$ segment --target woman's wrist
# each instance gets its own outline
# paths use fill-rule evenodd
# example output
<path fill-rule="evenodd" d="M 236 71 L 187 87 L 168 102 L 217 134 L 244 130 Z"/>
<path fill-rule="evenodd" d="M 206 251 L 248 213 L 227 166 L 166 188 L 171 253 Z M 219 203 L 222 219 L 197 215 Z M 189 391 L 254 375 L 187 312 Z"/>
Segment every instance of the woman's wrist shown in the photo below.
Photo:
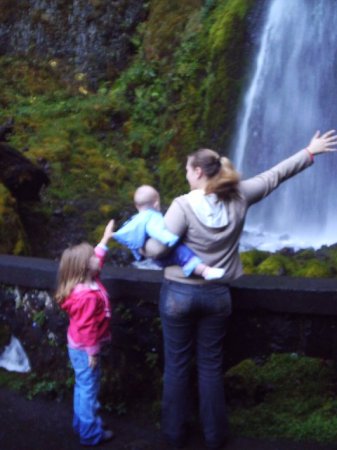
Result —
<path fill-rule="evenodd" d="M 307 151 L 310 157 L 311 161 L 315 160 L 314 159 L 314 154 L 309 148 L 308 146 L 305 150 Z"/>

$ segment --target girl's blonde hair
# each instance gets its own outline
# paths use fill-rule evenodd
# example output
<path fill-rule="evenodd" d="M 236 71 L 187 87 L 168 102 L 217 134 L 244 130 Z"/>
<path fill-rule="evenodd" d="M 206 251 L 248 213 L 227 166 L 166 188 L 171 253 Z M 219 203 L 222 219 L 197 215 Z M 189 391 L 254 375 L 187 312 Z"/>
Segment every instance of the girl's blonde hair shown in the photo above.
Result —
<path fill-rule="evenodd" d="M 218 153 L 210 149 L 200 149 L 188 156 L 189 163 L 193 168 L 200 167 L 205 175 L 208 179 L 207 185 L 205 190 L 206 194 L 214 193 L 222 200 L 229 200 L 238 196 L 238 184 L 240 180 L 240 176 L 229 159 L 225 157 L 221 157 Z"/>
<path fill-rule="evenodd" d="M 55 299 L 57 303 L 61 304 L 69 295 L 75 286 L 76 284 L 83 283 L 87 278 L 89 270 L 89 261 L 94 252 L 93 246 L 86 242 L 80 244 L 66 249 L 61 256 L 58 272 L 57 287 L 55 295 Z"/>

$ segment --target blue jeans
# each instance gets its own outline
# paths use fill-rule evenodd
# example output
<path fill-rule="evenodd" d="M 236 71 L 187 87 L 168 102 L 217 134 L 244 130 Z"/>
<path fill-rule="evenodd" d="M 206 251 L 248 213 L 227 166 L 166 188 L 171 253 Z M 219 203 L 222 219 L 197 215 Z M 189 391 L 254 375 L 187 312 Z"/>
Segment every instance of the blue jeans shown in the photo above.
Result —
<path fill-rule="evenodd" d="M 73 404 L 74 406 L 73 427 L 75 432 L 79 435 L 81 444 L 88 445 L 97 445 L 101 440 L 103 433 L 102 421 L 97 412 L 99 407 L 98 396 L 100 385 L 100 368 L 98 364 L 94 369 L 88 366 L 88 356 L 86 352 L 82 350 L 76 350 L 68 347 L 68 351 L 71 363 L 75 373 L 74 398 Z"/>
<path fill-rule="evenodd" d="M 160 313 L 163 329 L 165 362 L 162 407 L 162 432 L 171 443 L 182 444 L 186 441 L 190 409 L 189 394 L 191 360 L 195 354 L 198 374 L 199 402 L 200 415 L 206 444 L 209 448 L 216 448 L 224 442 L 228 433 L 228 424 L 225 401 L 223 371 L 223 341 L 226 330 L 226 320 L 231 312 L 231 299 L 228 287 L 223 284 L 192 285 L 165 280 L 161 288 L 160 305 Z"/>

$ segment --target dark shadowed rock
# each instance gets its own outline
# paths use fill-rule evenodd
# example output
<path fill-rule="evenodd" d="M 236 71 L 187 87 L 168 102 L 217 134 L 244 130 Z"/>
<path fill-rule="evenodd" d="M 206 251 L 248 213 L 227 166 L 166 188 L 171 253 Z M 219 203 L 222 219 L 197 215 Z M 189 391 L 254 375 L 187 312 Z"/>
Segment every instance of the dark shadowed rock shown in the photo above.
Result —
<path fill-rule="evenodd" d="M 14 127 L 14 122 L 13 118 L 9 118 L 4 124 L 0 126 L 0 142 L 6 142 L 8 137 L 12 132 Z"/>
<path fill-rule="evenodd" d="M 18 201 L 34 201 L 39 200 L 39 194 L 42 187 L 49 184 L 50 180 L 45 171 L 35 165 L 18 151 L 4 142 L 0 142 L 0 180 Z"/>

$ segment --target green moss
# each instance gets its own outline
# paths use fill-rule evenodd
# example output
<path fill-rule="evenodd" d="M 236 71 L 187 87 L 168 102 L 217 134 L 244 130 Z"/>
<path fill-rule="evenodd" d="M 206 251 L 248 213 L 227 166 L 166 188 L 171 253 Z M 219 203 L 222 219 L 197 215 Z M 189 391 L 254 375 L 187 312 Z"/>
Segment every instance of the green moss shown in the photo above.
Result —
<path fill-rule="evenodd" d="M 15 200 L 4 186 L 0 184 L 0 253 L 20 255 L 24 255 L 28 253 L 28 246 L 25 233 L 17 210 L 17 206 Z"/>
<path fill-rule="evenodd" d="M 289 275 L 295 272 L 297 268 L 296 262 L 291 258 L 289 258 L 281 254 L 272 254 L 261 263 L 257 266 L 256 272 L 257 274 L 270 275 Z"/>
<path fill-rule="evenodd" d="M 163 1 L 150 3 L 147 23 L 142 24 L 138 33 L 139 45 L 138 53 L 130 65 L 113 84 L 103 83 L 95 93 L 87 88 L 85 74 L 77 74 L 65 84 L 61 76 L 64 68 L 58 60 L 43 61 L 39 64 L 18 58 L 0 57 L 0 69 L 2 73 L 0 101 L 4 107 L 0 112 L 0 119 L 4 121 L 10 116 L 16 117 L 15 131 L 10 140 L 15 148 L 29 147 L 28 157 L 35 161 L 46 161 L 51 169 L 51 184 L 45 196 L 47 202 L 64 206 L 67 201 L 80 199 L 83 195 L 97 204 L 98 208 L 108 200 L 116 202 L 116 210 L 127 202 L 136 186 L 144 182 L 155 184 L 162 193 L 164 204 L 169 203 L 175 195 L 186 189 L 183 166 L 186 155 L 207 140 L 207 136 L 221 135 L 224 125 L 223 117 L 216 108 L 205 107 L 214 101 L 207 96 L 216 88 L 216 98 L 221 90 L 222 111 L 229 111 L 222 106 L 233 96 L 233 90 L 225 97 L 221 88 L 216 87 L 221 75 L 214 76 L 218 67 L 216 61 L 221 52 L 228 46 L 233 46 L 232 40 L 219 32 L 224 25 L 230 37 L 240 39 L 236 21 L 240 19 L 243 30 L 247 11 L 240 2 L 219 1 L 211 8 L 199 0 L 177 1 L 174 8 Z M 98 225 L 99 216 L 88 215 L 86 227 Z M 215 118 L 220 121 L 217 129 L 213 126 Z M 15 251 L 21 251 L 22 246 L 19 241 Z M 225 22 L 221 22 L 224 13 L 227 18 Z M 157 21 L 163 15 L 166 21 Z M 208 130 L 207 122 L 213 124 Z"/>
<path fill-rule="evenodd" d="M 21 391 L 24 386 L 25 386 L 27 382 L 28 376 L 27 374 L 22 374 L 18 373 L 10 372 L 4 369 L 0 368 L 0 387 L 4 387 L 17 391 Z"/>
<path fill-rule="evenodd" d="M 301 277 L 318 278 L 331 277 L 331 266 L 326 262 L 315 259 L 310 259 L 300 264 L 299 268 L 292 273 L 292 275 Z"/>
<path fill-rule="evenodd" d="M 260 437 L 278 437 L 301 440 L 332 441 L 337 439 L 337 426 L 336 413 L 337 403 L 334 399 L 336 376 L 336 369 L 334 363 L 313 358 L 303 357 L 293 354 L 273 354 L 264 364 L 259 366 L 250 360 L 246 360 L 228 371 L 226 375 L 226 382 L 231 411 L 230 416 L 234 433 L 237 431 L 241 435 Z"/>
<path fill-rule="evenodd" d="M 276 275 L 274 276 L 282 275 L 302 277 L 325 278 L 336 277 L 337 273 L 337 253 L 336 246 L 330 247 L 323 247 L 319 250 L 309 249 L 300 250 L 296 252 L 291 251 L 288 249 L 272 254 L 257 250 L 253 250 L 248 252 L 244 252 L 240 255 L 245 274 Z"/>
<path fill-rule="evenodd" d="M 199 10 L 202 4 L 202 0 L 186 0 L 182 2 L 178 0 L 171 0 L 169 4 L 166 0 L 159 0 L 150 4 L 149 18 L 146 25 L 146 29 L 144 35 L 144 47 L 146 58 L 157 60 L 170 57 L 180 43 L 181 38 L 181 34 L 185 28 L 187 22 L 193 12 Z"/>
<path fill-rule="evenodd" d="M 227 106 L 234 101 L 239 85 L 235 86 L 231 81 L 228 89 L 224 87 L 228 78 L 234 76 L 238 79 L 242 74 L 239 69 L 243 54 L 237 50 L 238 42 L 243 45 L 247 16 L 254 2 L 220 1 L 212 8 L 201 5 L 200 1 L 177 2 L 177 8 L 168 8 L 166 2 L 160 1 L 151 4 L 148 21 L 143 28 L 143 43 L 133 63 L 114 85 L 109 94 L 114 108 L 124 114 L 125 120 L 123 128 L 124 143 L 128 154 L 150 156 L 148 163 L 159 166 L 159 181 L 165 193 L 176 192 L 167 181 L 167 168 L 171 168 L 173 160 L 183 165 L 186 155 L 198 147 L 212 143 L 221 147 L 229 117 L 234 117 L 235 110 Z M 184 186 L 184 174 L 177 173 L 177 186 Z M 165 21 L 157 21 L 158 16 L 165 17 Z M 224 73 L 225 67 L 230 66 L 229 72 Z M 218 137 L 215 143 L 214 136 Z"/>
<path fill-rule="evenodd" d="M 253 0 L 231 0 L 224 2 L 217 2 L 216 7 L 211 11 L 209 20 L 211 25 L 208 37 L 208 48 L 210 55 L 208 62 L 208 75 L 206 85 L 206 90 L 204 110 L 204 120 L 207 131 L 208 140 L 216 133 L 218 142 L 216 144 L 224 145 L 231 135 L 233 123 L 243 82 L 244 70 L 248 61 L 248 53 L 246 45 L 247 37 L 247 18 L 255 3 Z"/>
<path fill-rule="evenodd" d="M 257 273 L 257 266 L 259 266 L 270 254 L 271 253 L 257 250 L 252 250 L 247 252 L 243 252 L 240 254 L 240 258 L 243 266 L 244 272 L 246 274 L 253 274 Z"/>

